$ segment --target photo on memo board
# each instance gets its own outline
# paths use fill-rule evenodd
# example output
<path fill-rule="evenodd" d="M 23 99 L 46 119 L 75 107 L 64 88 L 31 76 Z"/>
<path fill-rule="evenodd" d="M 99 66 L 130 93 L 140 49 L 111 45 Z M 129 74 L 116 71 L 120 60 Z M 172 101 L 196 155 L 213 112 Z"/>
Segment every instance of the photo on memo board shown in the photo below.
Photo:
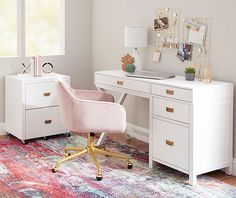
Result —
<path fill-rule="evenodd" d="M 169 25 L 168 18 L 166 17 L 161 17 L 163 18 L 154 19 L 154 30 L 157 31 L 161 30 L 168 29 Z"/>
<path fill-rule="evenodd" d="M 184 43 L 179 43 L 177 54 L 177 56 L 183 63 L 185 60 L 190 61 L 192 57 L 192 45 Z"/>
<path fill-rule="evenodd" d="M 187 35 L 187 39 L 186 41 L 188 44 L 200 46 L 204 46 L 205 44 L 206 37 L 207 31 L 207 25 L 205 24 L 198 24 L 194 22 L 190 21 L 188 21 L 186 25 L 187 30 L 188 28 Z"/>

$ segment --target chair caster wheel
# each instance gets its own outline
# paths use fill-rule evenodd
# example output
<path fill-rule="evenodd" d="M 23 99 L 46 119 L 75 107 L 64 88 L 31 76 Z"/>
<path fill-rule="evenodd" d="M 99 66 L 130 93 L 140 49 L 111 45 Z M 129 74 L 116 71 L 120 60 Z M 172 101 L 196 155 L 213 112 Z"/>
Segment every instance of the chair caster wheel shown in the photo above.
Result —
<path fill-rule="evenodd" d="M 102 174 L 100 173 L 99 172 L 96 176 L 97 181 L 101 181 L 103 178 Z"/>
<path fill-rule="evenodd" d="M 71 154 L 72 153 L 65 153 L 65 157 L 69 157 Z"/>
<path fill-rule="evenodd" d="M 52 172 L 55 173 L 57 172 L 57 168 L 52 168 Z"/>
<path fill-rule="evenodd" d="M 131 162 L 128 162 L 128 166 L 127 167 L 128 169 L 132 169 L 133 165 Z"/>
<path fill-rule="evenodd" d="M 67 136 L 65 137 L 70 137 L 71 135 L 69 132 L 65 134 Z"/>

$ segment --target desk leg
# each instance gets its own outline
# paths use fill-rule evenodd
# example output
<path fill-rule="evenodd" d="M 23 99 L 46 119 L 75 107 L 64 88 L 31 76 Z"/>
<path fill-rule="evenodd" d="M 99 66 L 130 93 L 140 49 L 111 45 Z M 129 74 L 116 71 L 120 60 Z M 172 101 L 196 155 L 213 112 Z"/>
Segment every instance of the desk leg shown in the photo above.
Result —
<path fill-rule="evenodd" d="M 99 146 L 103 144 L 106 137 L 106 133 L 104 131 L 99 138 L 96 144 L 96 146 Z M 122 93 L 119 98 L 117 102 L 118 104 L 123 105 L 124 102 L 127 96 L 127 93 Z M 100 88 L 98 88 L 98 90 L 102 91 L 106 91 L 104 89 Z M 126 138 L 128 138 L 127 135 L 128 134 L 125 134 Z"/>
<path fill-rule="evenodd" d="M 152 114 L 153 116 L 153 97 L 150 97 L 149 100 L 149 167 L 153 169 L 155 165 L 155 161 L 154 163 L 152 156 L 153 157 L 153 131 L 152 127 L 153 123 Z"/>
<path fill-rule="evenodd" d="M 105 89 L 101 88 L 96 88 L 100 91 L 105 91 Z"/>
<path fill-rule="evenodd" d="M 189 182 L 188 183 L 193 186 L 197 184 L 197 175 L 192 173 L 193 172 L 190 172 L 189 177 Z"/>
<path fill-rule="evenodd" d="M 197 169 L 196 167 L 197 163 L 197 159 L 196 154 L 197 148 L 196 139 L 197 141 L 196 131 L 194 131 L 194 125 L 193 127 L 194 120 L 193 113 L 196 107 L 197 106 L 190 105 L 190 119 L 191 121 L 189 125 L 189 154 L 190 152 L 189 159 L 189 179 L 188 183 L 193 186 L 197 184 Z"/>
<path fill-rule="evenodd" d="M 123 105 L 124 102 L 127 96 L 127 93 L 122 93 L 117 102 L 118 103 L 121 105 Z"/>
<path fill-rule="evenodd" d="M 228 153 L 229 159 L 229 166 L 225 168 L 225 173 L 228 175 L 232 175 L 233 171 L 233 98 L 230 103 L 230 130 L 229 128 L 230 134 L 228 138 L 229 138 L 229 149 Z"/>
<path fill-rule="evenodd" d="M 103 144 L 106 137 L 106 133 L 104 131 L 100 136 L 96 144 L 96 146 L 99 146 Z"/>

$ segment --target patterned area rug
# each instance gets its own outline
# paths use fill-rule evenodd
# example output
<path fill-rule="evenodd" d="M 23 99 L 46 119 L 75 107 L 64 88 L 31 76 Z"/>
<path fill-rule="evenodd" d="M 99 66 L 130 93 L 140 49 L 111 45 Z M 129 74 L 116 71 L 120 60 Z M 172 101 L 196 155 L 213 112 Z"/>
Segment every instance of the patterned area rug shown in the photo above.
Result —
<path fill-rule="evenodd" d="M 184 174 L 169 168 L 162 166 L 158 167 L 154 170 L 148 169 L 148 154 L 127 145 L 121 145 L 109 139 L 106 140 L 106 144 L 110 150 L 119 151 L 131 156 L 134 167 L 130 170 L 126 168 L 124 162 L 108 157 L 99 157 L 100 164 L 102 168 L 103 176 L 103 180 L 99 182 L 95 180 L 96 168 L 88 155 L 63 164 L 57 173 L 52 173 L 51 168 L 55 161 L 63 156 L 63 148 L 66 146 L 85 145 L 86 141 L 84 137 L 73 134 L 69 139 L 62 136 L 52 138 L 48 140 L 37 140 L 22 146 L 20 141 L 14 138 L 4 138 L 0 139 L 0 197 L 46 197 L 44 198 L 56 197 L 60 198 L 81 197 L 85 198 L 90 197 L 112 197 L 129 198 L 140 197 L 144 198 L 167 197 L 202 197 L 213 198 L 236 197 L 236 188 L 209 177 L 201 176 L 198 179 L 198 185 L 193 187 L 185 183 L 188 177 Z"/>

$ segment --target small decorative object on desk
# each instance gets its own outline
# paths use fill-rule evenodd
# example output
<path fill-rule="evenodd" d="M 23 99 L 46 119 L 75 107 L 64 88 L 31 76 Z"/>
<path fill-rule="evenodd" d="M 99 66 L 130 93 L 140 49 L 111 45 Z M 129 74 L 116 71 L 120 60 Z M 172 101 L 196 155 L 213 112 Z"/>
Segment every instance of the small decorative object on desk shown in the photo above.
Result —
<path fill-rule="evenodd" d="M 44 63 L 42 66 L 44 74 L 45 73 L 51 73 L 53 69 L 53 67 L 52 63 L 48 62 L 49 63 Z"/>
<path fill-rule="evenodd" d="M 31 71 L 31 64 L 33 63 L 30 63 L 26 66 L 22 61 L 22 70 L 21 74 L 30 73 Z"/>
<path fill-rule="evenodd" d="M 133 64 L 135 62 L 134 57 L 133 57 L 129 54 L 124 55 L 121 59 L 122 64 L 123 62 L 122 66 L 122 70 L 125 71 L 126 71 L 126 65 L 131 64 Z"/>
<path fill-rule="evenodd" d="M 194 81 L 195 77 L 195 75 L 196 71 L 194 67 L 188 67 L 186 68 L 185 69 L 185 79 L 188 81 Z"/>
<path fill-rule="evenodd" d="M 126 67 L 126 72 L 133 73 L 135 70 L 135 65 L 133 64 L 127 64 Z"/>
<path fill-rule="evenodd" d="M 43 74 L 42 73 L 41 58 L 38 56 L 34 56 L 33 58 L 32 56 L 33 66 L 33 76 L 35 77 L 39 77 Z"/>

